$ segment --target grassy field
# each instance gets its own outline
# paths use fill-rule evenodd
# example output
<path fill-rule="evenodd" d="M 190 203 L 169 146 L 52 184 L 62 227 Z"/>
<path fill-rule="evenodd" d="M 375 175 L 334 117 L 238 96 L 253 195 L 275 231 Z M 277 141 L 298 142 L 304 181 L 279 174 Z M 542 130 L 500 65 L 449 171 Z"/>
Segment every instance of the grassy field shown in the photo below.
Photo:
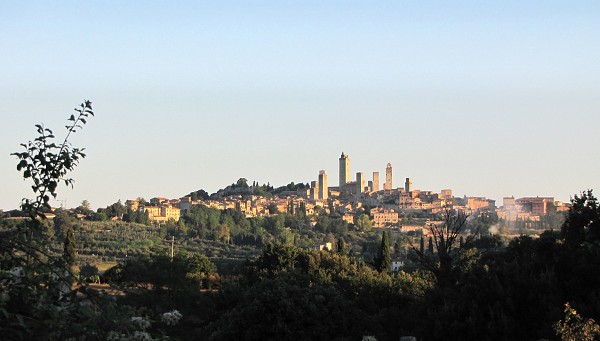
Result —
<path fill-rule="evenodd" d="M 118 262 L 99 262 L 97 263 L 92 263 L 92 265 L 96 266 L 98 269 L 99 274 L 101 275 L 108 269 L 118 264 L 116 263 Z"/>
<path fill-rule="evenodd" d="M 116 263 L 118 262 L 101 262 L 95 265 L 99 268 L 98 269 L 100 274 L 102 274 L 108 269 L 118 264 Z"/>

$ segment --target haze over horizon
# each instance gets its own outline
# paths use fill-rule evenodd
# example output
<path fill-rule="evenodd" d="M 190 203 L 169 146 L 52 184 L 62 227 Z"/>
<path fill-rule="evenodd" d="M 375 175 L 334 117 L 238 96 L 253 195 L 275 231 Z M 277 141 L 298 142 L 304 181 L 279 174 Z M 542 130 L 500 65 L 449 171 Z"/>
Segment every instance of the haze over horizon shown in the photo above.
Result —
<path fill-rule="evenodd" d="M 511 1 L 490 4 L 470 1 L 444 2 L 262 2 L 253 5 L 239 1 L 207 2 L 106 2 L 1 2 L 0 113 L 4 121 L 0 130 L 1 210 L 17 208 L 22 198 L 34 197 L 29 184 L 16 170 L 17 159 L 9 154 L 20 150 L 19 144 L 36 138 L 34 125 L 42 122 L 61 138 L 70 110 L 86 98 L 92 101 L 96 115 L 72 140 L 73 145 L 85 147 L 87 156 L 70 176 L 75 179 L 74 189 L 59 187 L 59 198 L 73 208 L 86 198 L 95 209 L 123 199 L 160 196 L 176 198 L 198 189 L 215 192 L 242 177 L 276 186 L 316 180 L 319 169 L 326 169 L 331 187 L 337 185 L 338 159 L 342 151 L 350 155 L 352 179 L 361 170 L 369 181 L 374 170 L 383 178 L 388 161 L 394 168 L 394 187 L 401 187 L 408 176 L 416 189 L 437 191 L 451 187 L 455 196 L 485 196 L 501 202 L 503 196 L 552 196 L 561 201 L 590 188 L 600 192 L 600 21 L 600 3 L 593 1 Z"/>

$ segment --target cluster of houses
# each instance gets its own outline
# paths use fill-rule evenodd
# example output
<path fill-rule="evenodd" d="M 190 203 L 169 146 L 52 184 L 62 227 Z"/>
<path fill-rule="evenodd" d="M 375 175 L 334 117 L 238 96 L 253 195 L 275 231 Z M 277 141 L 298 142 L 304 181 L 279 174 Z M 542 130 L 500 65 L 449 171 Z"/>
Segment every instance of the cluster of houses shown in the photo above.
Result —
<path fill-rule="evenodd" d="M 171 219 L 177 221 L 194 205 L 200 205 L 221 210 L 234 209 L 244 213 L 246 217 L 268 216 L 282 212 L 296 212 L 301 211 L 307 215 L 317 215 L 334 211 L 340 214 L 344 221 L 354 225 L 355 214 L 360 211 L 368 213 L 372 226 L 377 228 L 392 227 L 399 227 L 403 233 L 418 230 L 421 226 L 401 224 L 401 213 L 421 213 L 436 214 L 448 209 L 459 210 L 475 214 L 497 214 L 498 218 L 507 221 L 525 220 L 538 221 L 545 214 L 567 210 L 569 205 L 555 200 L 551 197 L 527 197 L 521 198 L 507 197 L 503 199 L 503 206 L 496 207 L 495 201 L 484 197 L 453 197 L 451 189 L 444 189 L 437 193 L 431 191 L 415 190 L 406 191 L 404 187 L 363 193 L 359 196 L 336 193 L 325 199 L 314 198 L 308 189 L 286 192 L 276 196 L 262 196 L 247 194 L 236 194 L 209 200 L 194 200 L 189 196 L 178 199 L 152 198 L 149 203 L 140 204 L 137 200 L 128 200 L 126 204 L 130 210 L 142 210 L 147 212 L 151 221 L 165 222 Z"/>

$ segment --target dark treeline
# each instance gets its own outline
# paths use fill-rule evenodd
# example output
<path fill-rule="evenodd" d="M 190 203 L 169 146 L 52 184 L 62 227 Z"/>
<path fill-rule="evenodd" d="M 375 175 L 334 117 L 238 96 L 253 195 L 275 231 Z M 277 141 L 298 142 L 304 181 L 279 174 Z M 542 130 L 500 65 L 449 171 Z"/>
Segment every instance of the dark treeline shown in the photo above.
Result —
<path fill-rule="evenodd" d="M 315 225 L 309 228 L 309 218 L 301 210 L 282 212 L 271 217 L 247 218 L 237 209 L 218 210 L 199 205 L 193 206 L 179 223 L 173 222 L 159 226 L 117 222 L 106 223 L 111 230 L 93 232 L 67 211 L 57 211 L 53 221 L 40 221 L 37 235 L 55 242 L 47 245 L 57 254 L 61 254 L 71 231 L 75 231 L 75 241 L 80 257 L 105 250 L 119 259 L 126 259 L 97 279 L 123 292 L 115 297 L 118 308 L 140 312 L 152 319 L 159 319 L 168 309 L 177 309 L 182 315 L 178 328 L 146 330 L 154 335 L 168 335 L 182 339 L 220 340 L 239 339 L 359 339 L 365 335 L 373 335 L 379 340 L 396 340 L 403 335 L 413 335 L 421 339 L 511 340 L 520 339 L 556 339 L 566 303 L 582 315 L 597 320 L 600 312 L 600 211 L 595 196 L 589 191 L 575 197 L 561 230 L 544 231 L 539 238 L 523 236 L 507 241 L 493 235 L 475 238 L 459 233 L 451 243 L 453 247 L 442 253 L 442 239 L 435 234 L 414 245 L 392 237 L 392 233 L 380 232 L 346 224 L 336 212 L 316 217 Z M 195 251 L 194 240 L 205 243 L 212 240 L 220 245 L 248 245 L 262 250 L 258 258 L 252 258 L 241 266 L 217 269 L 211 260 Z M 389 272 L 391 255 L 408 247 L 407 266 L 397 274 Z M 167 255 L 169 246 L 163 242 L 169 234 L 189 242 L 172 261 Z M 310 249 L 314 242 L 332 240 L 335 251 L 315 251 Z M 6 230 L 18 230 L 25 221 L 4 219 L 2 223 Z M 96 278 L 92 265 L 81 264 L 86 278 Z M 456 215 L 448 215 L 443 226 L 456 226 Z M 9 311 L 14 308 L 8 300 L 3 307 Z M 481 221 L 474 220 L 469 228 L 480 225 Z M 10 262 L 5 262 L 5 269 L 11 269 Z M 365 236 L 379 236 L 375 241 Z"/>
<path fill-rule="evenodd" d="M 368 334 L 380 340 L 396 340 L 403 335 L 412 335 L 424 340 L 524 340 L 555 339 L 580 332 L 581 339 L 599 337 L 593 324 L 558 324 L 564 318 L 565 302 L 584 316 L 597 319 L 600 313 L 600 243 L 598 223 L 600 211 L 590 191 L 576 198 L 561 231 L 546 231 L 538 238 L 523 236 L 512 240 L 505 246 L 499 245 L 499 238 L 465 240 L 462 250 L 448 253 L 450 270 L 446 275 L 437 269 L 429 270 L 417 253 L 412 253 L 419 268 L 409 272 L 391 273 L 386 266 L 375 266 L 348 255 L 343 247 L 335 251 L 316 251 L 279 243 L 266 245 L 260 257 L 245 264 L 234 276 L 212 282 L 206 280 L 201 286 L 212 290 L 179 292 L 186 287 L 174 284 L 148 285 L 141 291 L 119 297 L 120 304 L 156 309 L 157 305 L 176 306 L 183 314 L 182 324 L 171 335 L 184 339 L 217 340 L 257 340 L 359 339 Z M 142 271 L 132 262 L 118 267 L 122 278 L 107 276 L 109 280 L 132 287 L 135 281 L 124 281 L 129 272 L 161 275 L 175 271 L 166 266 L 155 266 L 152 271 Z M 428 257 L 439 270 L 442 263 L 439 246 L 441 239 L 433 240 L 433 251 L 426 248 L 423 257 Z M 384 233 L 380 249 L 390 246 Z M 208 280 L 210 271 L 205 271 L 202 277 Z M 388 257 L 385 251 L 380 251 L 379 257 Z M 152 278 L 146 278 L 143 283 L 152 283 Z M 162 290 L 158 297 L 154 288 Z M 156 262 L 166 262 L 157 258 Z"/>

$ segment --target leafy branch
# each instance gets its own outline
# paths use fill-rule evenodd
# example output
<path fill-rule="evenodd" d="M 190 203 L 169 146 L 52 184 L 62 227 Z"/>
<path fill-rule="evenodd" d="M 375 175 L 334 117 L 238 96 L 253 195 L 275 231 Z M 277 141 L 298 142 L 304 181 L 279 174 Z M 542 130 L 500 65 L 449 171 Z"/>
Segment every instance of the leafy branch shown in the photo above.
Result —
<path fill-rule="evenodd" d="M 33 183 L 31 187 L 36 196 L 35 200 L 23 199 L 21 207 L 33 220 L 39 217 L 43 218 L 42 209 L 50 209 L 50 196 L 57 198 L 56 190 L 60 182 L 72 187 L 74 180 L 66 176 L 68 172 L 72 171 L 85 156 L 84 152 L 85 148 L 74 148 L 69 141 L 70 135 L 82 129 L 90 115 L 94 116 L 91 101 L 86 100 L 73 110 L 77 113 L 72 115 L 67 119 L 70 123 L 66 125 L 67 133 L 62 143 L 57 145 L 54 141 L 55 136 L 52 130 L 45 127 L 41 124 L 36 125 L 38 137 L 21 145 L 25 151 L 12 153 L 20 160 L 16 169 L 23 172 L 23 177 L 32 179 Z"/>

